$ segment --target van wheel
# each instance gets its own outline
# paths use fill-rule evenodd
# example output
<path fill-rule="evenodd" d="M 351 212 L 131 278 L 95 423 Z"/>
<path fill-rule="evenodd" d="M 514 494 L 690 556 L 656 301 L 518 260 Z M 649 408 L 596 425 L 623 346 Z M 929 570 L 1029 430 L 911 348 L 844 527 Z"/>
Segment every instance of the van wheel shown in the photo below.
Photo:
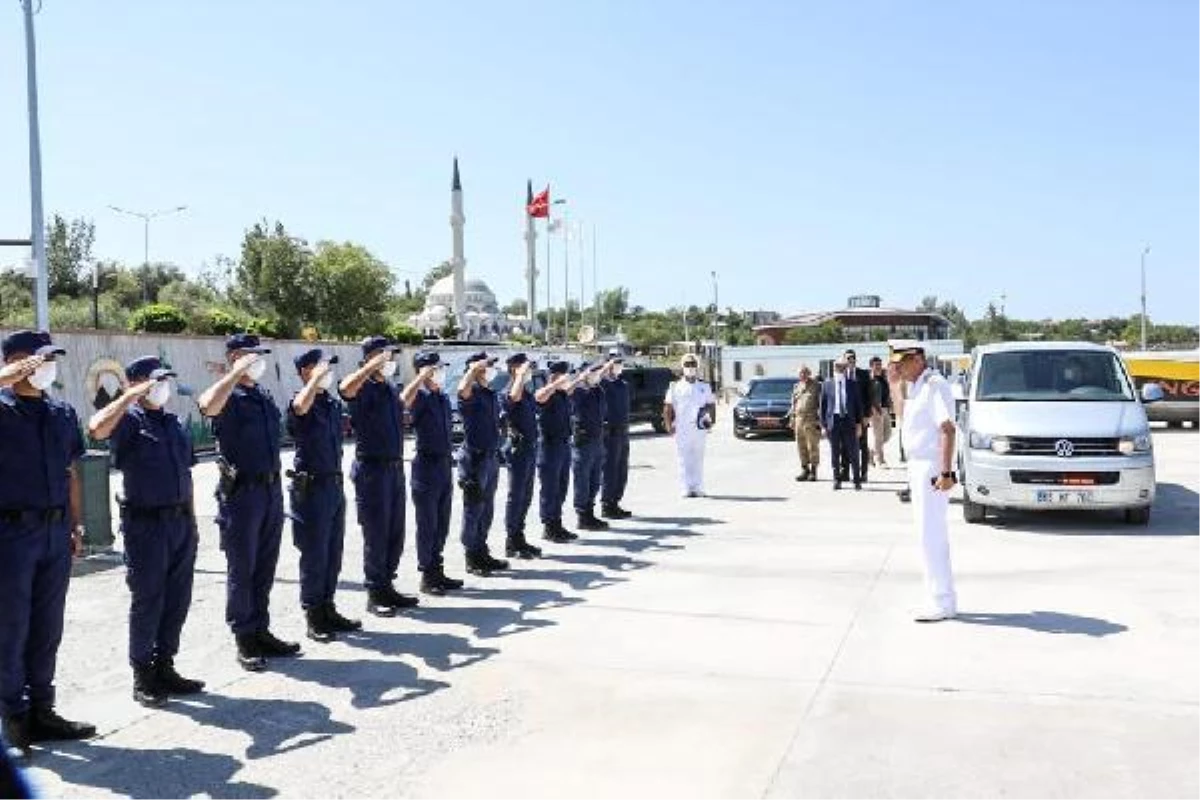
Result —
<path fill-rule="evenodd" d="M 986 517 L 986 508 L 984 505 L 971 501 L 968 496 L 964 493 L 963 502 L 963 515 L 965 522 L 972 524 L 976 524 L 984 522 Z"/>
<path fill-rule="evenodd" d="M 1148 525 L 1150 517 L 1150 507 L 1137 507 L 1124 510 L 1124 519 L 1127 524 L 1134 525 Z"/>
<path fill-rule="evenodd" d="M 747 435 L 745 432 L 740 430 L 735 427 L 734 430 L 734 434 L 735 438 L 745 440 Z"/>

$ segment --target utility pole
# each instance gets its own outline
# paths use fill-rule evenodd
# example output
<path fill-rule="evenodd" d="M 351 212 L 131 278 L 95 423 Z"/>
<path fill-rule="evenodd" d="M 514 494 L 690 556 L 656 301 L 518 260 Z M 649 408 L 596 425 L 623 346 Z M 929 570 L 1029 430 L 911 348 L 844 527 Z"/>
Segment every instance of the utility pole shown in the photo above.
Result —
<path fill-rule="evenodd" d="M 1147 244 L 1141 254 L 1141 321 L 1140 330 L 1141 338 L 1141 351 L 1147 350 L 1147 308 L 1146 285 L 1146 258 L 1152 249 Z"/>
<path fill-rule="evenodd" d="M 24 14 L 26 47 L 28 121 L 29 135 L 29 155 L 32 260 L 34 265 L 36 324 L 40 330 L 50 330 L 48 307 L 48 273 L 45 254 L 45 232 L 43 208 L 40 139 L 36 67 L 36 50 L 34 30 L 35 0 L 20 0 Z M 38 0 L 38 11 L 42 3 Z"/>

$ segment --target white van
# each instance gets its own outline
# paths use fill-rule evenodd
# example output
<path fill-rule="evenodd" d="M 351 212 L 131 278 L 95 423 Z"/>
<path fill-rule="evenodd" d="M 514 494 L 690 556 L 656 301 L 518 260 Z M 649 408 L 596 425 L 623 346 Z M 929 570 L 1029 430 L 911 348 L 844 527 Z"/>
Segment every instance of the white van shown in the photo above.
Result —
<path fill-rule="evenodd" d="M 1143 385 L 1141 401 L 1119 353 L 1110 347 L 1078 342 L 1041 342 L 988 345 L 974 350 L 965 407 L 960 411 L 959 461 L 966 522 L 983 522 L 989 510 L 1122 509 L 1127 523 L 1147 525 L 1156 487 L 1152 440 L 1143 403 L 1162 399 L 1162 388 L 1155 384 Z"/>

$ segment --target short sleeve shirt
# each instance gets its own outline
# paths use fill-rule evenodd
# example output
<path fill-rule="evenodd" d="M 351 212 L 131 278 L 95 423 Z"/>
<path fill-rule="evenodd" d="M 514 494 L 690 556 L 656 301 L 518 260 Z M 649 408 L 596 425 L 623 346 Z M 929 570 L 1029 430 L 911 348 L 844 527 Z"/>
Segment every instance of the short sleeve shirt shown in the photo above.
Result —
<path fill-rule="evenodd" d="M 0 510 L 66 508 L 69 501 L 69 467 L 84 454 L 84 444 L 76 412 L 70 405 L 46 395 L 36 398 L 19 396 L 9 388 L 0 389 Z"/>
<path fill-rule="evenodd" d="M 132 507 L 160 507 L 190 503 L 192 499 L 192 481 L 191 468 L 195 462 L 190 440 L 180 420 L 172 413 L 134 405 L 128 408 L 110 437 L 109 444 L 115 467 L 123 473 L 123 498 Z"/>
<path fill-rule="evenodd" d="M 669 386 L 664 402 L 673 407 L 677 427 L 683 428 L 688 427 L 698 429 L 697 421 L 701 409 L 716 402 L 711 389 L 707 383 L 699 380 L 691 383 L 685 379 L 680 379 Z"/>
<path fill-rule="evenodd" d="M 910 459 L 923 460 L 934 460 L 940 456 L 940 426 L 945 422 L 954 420 L 954 403 L 949 385 L 941 374 L 929 368 L 910 386 L 904 408 L 902 431 L 905 452 Z"/>
<path fill-rule="evenodd" d="M 280 466 L 281 415 L 270 394 L 257 384 L 253 386 L 239 385 L 234 388 L 221 412 L 214 419 L 214 431 L 220 452 L 241 474 L 252 475 L 279 472 Z"/>

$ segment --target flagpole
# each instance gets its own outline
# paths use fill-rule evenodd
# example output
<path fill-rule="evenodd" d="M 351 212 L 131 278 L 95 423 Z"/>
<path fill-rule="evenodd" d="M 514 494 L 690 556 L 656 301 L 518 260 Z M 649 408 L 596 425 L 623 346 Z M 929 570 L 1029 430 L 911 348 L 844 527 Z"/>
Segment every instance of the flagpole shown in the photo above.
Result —
<path fill-rule="evenodd" d="M 545 310 L 547 321 L 545 328 L 545 343 L 549 347 L 551 339 L 552 321 L 551 310 L 552 306 L 551 285 L 552 268 L 551 255 L 551 246 L 552 232 L 550 227 L 551 219 L 548 211 L 546 218 L 546 260 L 545 264 L 546 276 L 546 294 L 547 300 Z"/>
<path fill-rule="evenodd" d="M 580 289 L 580 321 L 581 327 L 584 323 L 585 318 L 584 305 L 586 296 L 585 287 L 585 277 L 586 273 L 584 259 L 584 240 L 583 236 L 584 224 L 582 220 L 577 223 L 579 255 Z"/>
<path fill-rule="evenodd" d="M 599 302 L 599 289 L 597 275 L 596 239 L 597 239 L 595 222 L 593 223 L 592 252 L 593 282 L 593 311 L 595 327 L 598 335 L 601 329 L 600 311 Z"/>
<path fill-rule="evenodd" d="M 569 345 L 569 253 L 570 249 L 569 234 L 570 229 L 569 216 L 569 209 L 565 209 L 563 217 L 564 291 L 564 326 L 563 335 L 564 349 Z"/>

